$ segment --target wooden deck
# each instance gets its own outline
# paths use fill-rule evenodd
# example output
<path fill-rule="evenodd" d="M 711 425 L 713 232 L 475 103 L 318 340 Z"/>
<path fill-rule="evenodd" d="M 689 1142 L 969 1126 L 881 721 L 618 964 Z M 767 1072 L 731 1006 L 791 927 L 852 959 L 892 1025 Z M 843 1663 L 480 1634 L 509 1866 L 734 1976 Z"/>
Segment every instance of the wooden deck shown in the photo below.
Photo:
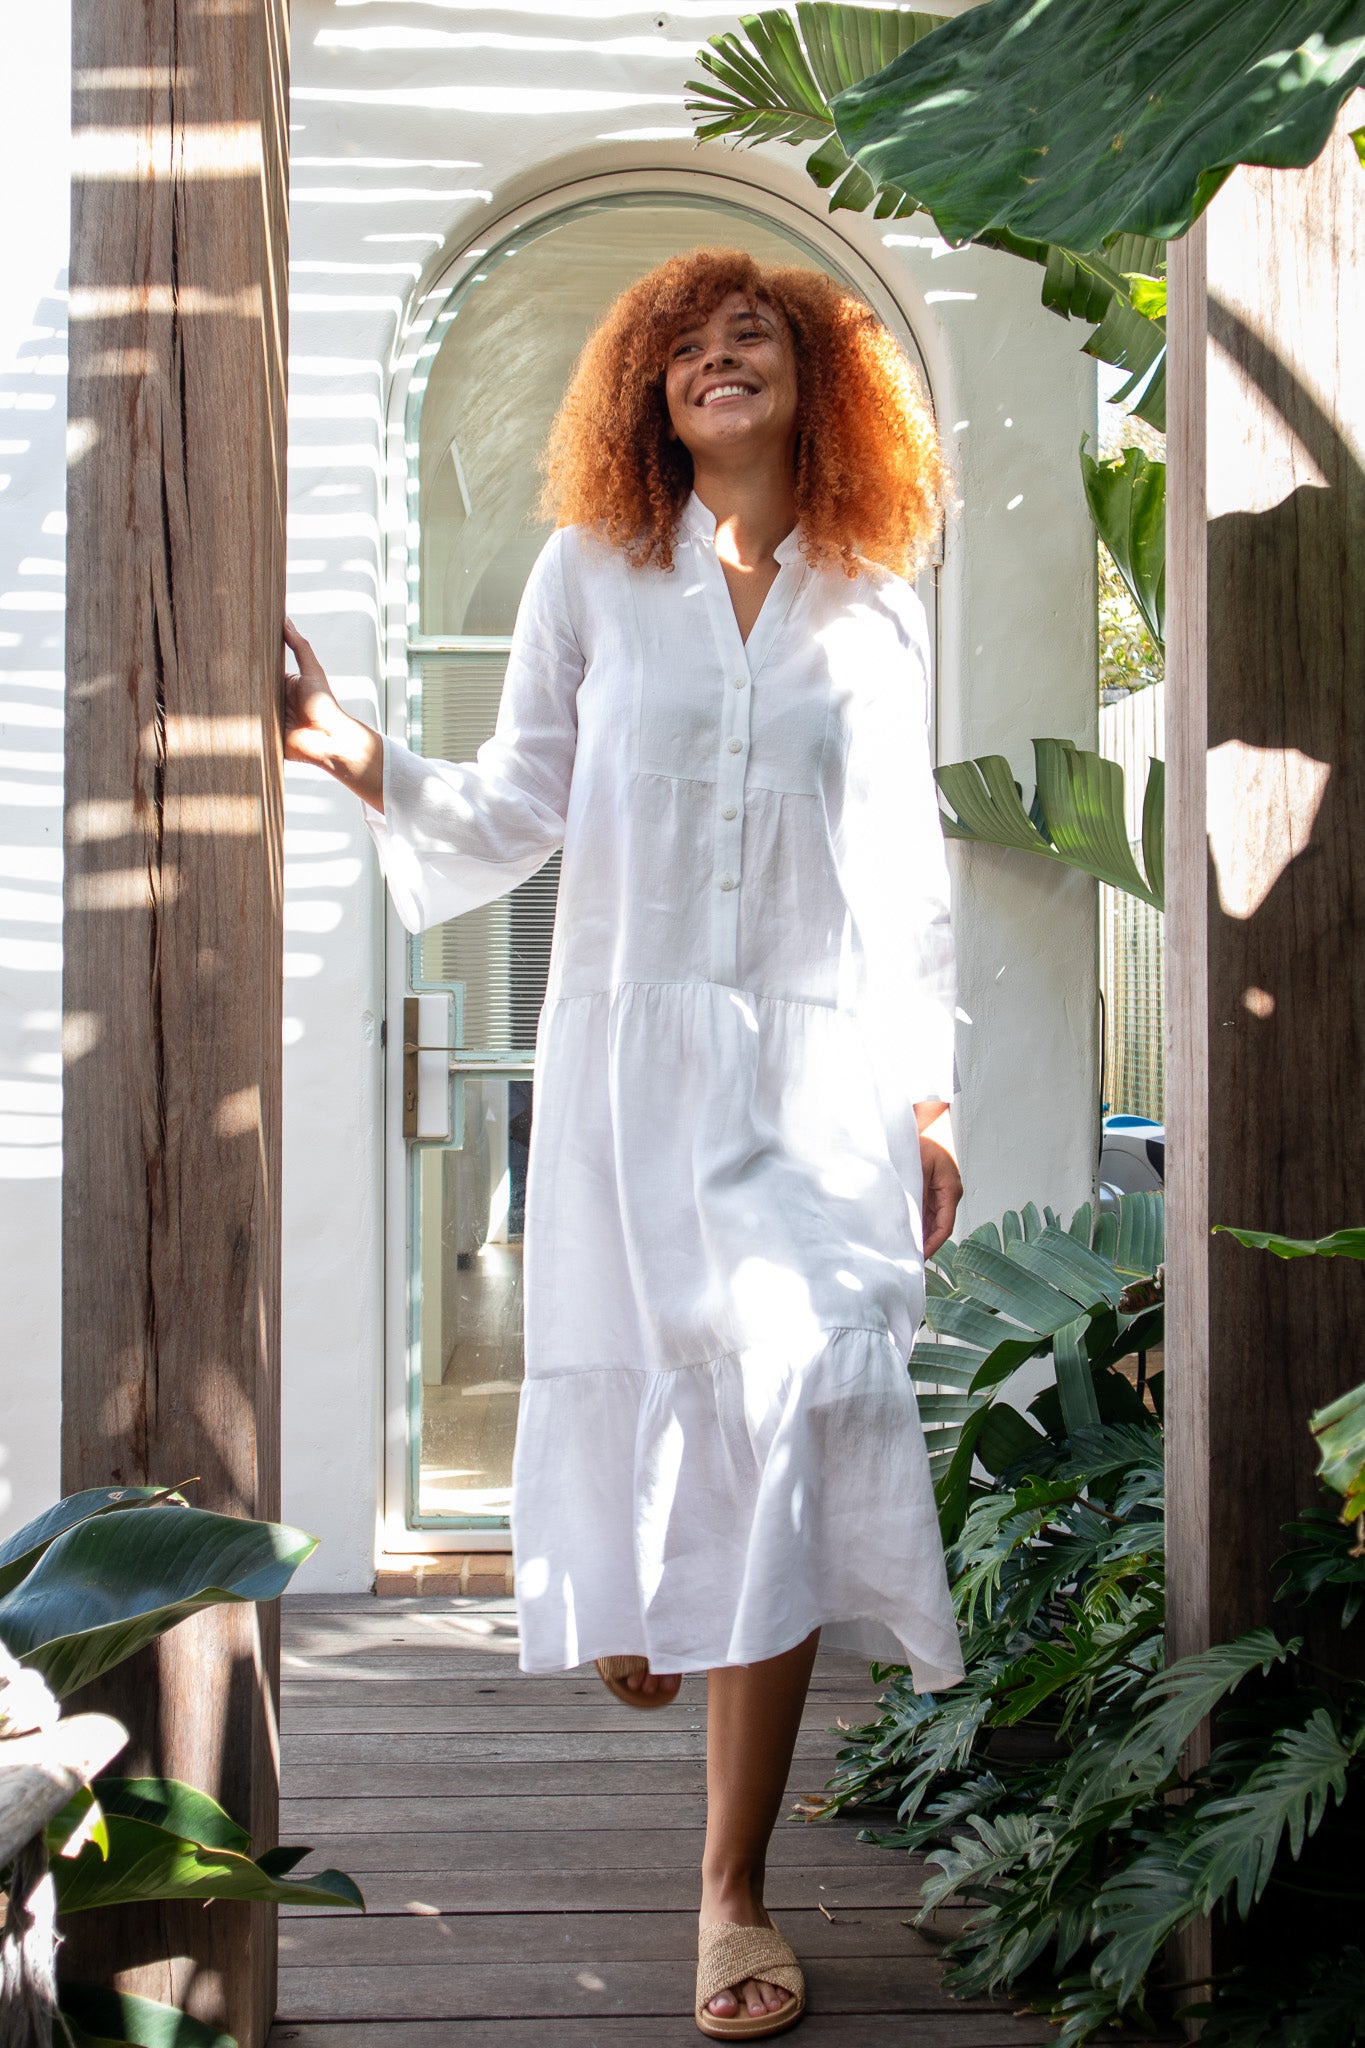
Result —
<path fill-rule="evenodd" d="M 699 2042 L 691 2017 L 698 1871 L 704 1815 L 704 1679 L 688 1679 L 674 1707 L 646 1716 L 617 1706 L 592 1674 L 530 1679 L 516 1671 L 515 1616 L 509 1599 L 285 1601 L 282 1840 L 316 1844 L 315 1858 L 352 1873 L 367 1897 L 368 1915 L 286 1913 L 281 1922 L 280 2013 L 269 2048 L 579 2048 Z M 934 1946 L 907 1924 L 917 1904 L 914 1861 L 858 1842 L 854 1822 L 782 1823 L 774 1838 L 768 1902 L 806 1965 L 811 2011 L 793 2039 L 815 2048 L 1021 2048 L 1055 2038 L 1050 2029 L 1003 2006 L 952 2001 L 940 1989 Z M 839 1739 L 835 1722 L 865 1719 L 875 1696 L 859 1659 L 821 1655 L 791 1783 L 793 1795 L 823 1786 Z"/>

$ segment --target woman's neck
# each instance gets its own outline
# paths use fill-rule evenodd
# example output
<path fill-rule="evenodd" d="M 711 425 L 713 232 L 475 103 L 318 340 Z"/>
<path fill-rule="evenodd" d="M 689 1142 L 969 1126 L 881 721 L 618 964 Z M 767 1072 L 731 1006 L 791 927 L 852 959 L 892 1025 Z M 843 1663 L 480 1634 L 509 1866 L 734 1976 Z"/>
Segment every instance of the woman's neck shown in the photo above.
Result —
<path fill-rule="evenodd" d="M 698 469 L 693 480 L 696 495 L 716 519 L 716 550 L 721 559 L 748 570 L 772 562 L 775 550 L 796 525 L 794 485 L 789 461 L 779 465 L 745 466 L 743 470 Z"/>

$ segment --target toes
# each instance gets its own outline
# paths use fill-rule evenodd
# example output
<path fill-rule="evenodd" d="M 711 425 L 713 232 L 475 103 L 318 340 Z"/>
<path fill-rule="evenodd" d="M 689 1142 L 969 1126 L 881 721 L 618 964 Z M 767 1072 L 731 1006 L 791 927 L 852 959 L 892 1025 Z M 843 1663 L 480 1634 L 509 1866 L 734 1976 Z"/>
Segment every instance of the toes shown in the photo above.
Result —
<path fill-rule="evenodd" d="M 733 1991 L 727 1989 L 718 1993 L 708 2001 L 706 2008 L 713 2016 L 727 2019 L 737 2017 L 739 2010 L 738 2001 Z"/>

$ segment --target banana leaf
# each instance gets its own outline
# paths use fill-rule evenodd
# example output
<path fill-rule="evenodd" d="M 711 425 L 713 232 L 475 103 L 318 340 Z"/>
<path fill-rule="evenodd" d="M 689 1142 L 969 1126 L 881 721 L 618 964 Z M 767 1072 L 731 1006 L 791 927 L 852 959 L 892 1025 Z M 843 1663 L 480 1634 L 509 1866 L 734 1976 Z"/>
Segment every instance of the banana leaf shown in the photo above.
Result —
<path fill-rule="evenodd" d="M 65 1530 L 90 1517 L 182 1499 L 176 1490 L 145 1487 L 128 1487 L 116 1489 L 96 1488 L 83 1490 L 62 1499 L 0 1544 L 0 1597 L 26 1576 L 48 1545 Z"/>
<path fill-rule="evenodd" d="M 276 1599 L 315 1546 L 315 1539 L 283 1525 L 211 1514 L 192 1508 L 164 1505 L 89 1517 L 53 1539 L 26 1577 L 0 1601 L 0 1641 L 24 1664 L 40 1672 L 59 1699 L 127 1658 L 179 1621 L 209 1604 Z"/>
<path fill-rule="evenodd" d="M 1247 1247 L 1266 1249 L 1285 1259 L 1313 1256 L 1326 1257 L 1340 1256 L 1365 1260 L 1365 1227 L 1347 1227 L 1317 1239 L 1296 1239 L 1269 1232 L 1253 1231 L 1225 1225 L 1214 1225 L 1211 1230 L 1229 1235 Z"/>
<path fill-rule="evenodd" d="M 1365 1383 L 1313 1414 L 1310 1425 L 1319 1442 L 1320 1456 L 1319 1473 L 1324 1483 L 1344 1497 L 1342 1520 L 1355 1521 L 1365 1515 Z"/>
<path fill-rule="evenodd" d="M 1116 763 L 1063 739 L 1034 739 L 1037 824 L 1024 809 L 1020 793 L 1004 756 L 987 756 L 937 767 L 934 776 L 956 815 L 943 815 L 944 836 L 1019 849 L 1074 867 L 1159 909 L 1164 908 L 1163 766 L 1152 762 L 1144 804 L 1143 850 L 1147 876 L 1138 870 L 1127 836 L 1122 768 Z"/>
<path fill-rule="evenodd" d="M 91 1843 L 75 1858 L 59 1858 L 52 1865 L 59 1914 L 142 1901 L 173 1899 L 213 1899 L 364 1909 L 364 1898 L 350 1878 L 331 1868 L 294 1880 L 282 1874 L 280 1855 L 270 1852 L 259 1863 L 250 1857 L 250 1838 L 210 1796 L 174 1780 L 101 1778 L 93 1788 L 104 1815 L 108 1842 L 107 1856 Z M 291 1862 L 310 1852 L 305 1849 L 285 1852 Z"/>
<path fill-rule="evenodd" d="M 1080 459 L 1085 493 L 1094 524 L 1127 587 L 1154 642 L 1165 651 L 1166 532 L 1165 527 L 1166 465 L 1133 446 L 1126 447 L 1116 459 L 1098 462 L 1086 453 L 1083 441 Z"/>
<path fill-rule="evenodd" d="M 996 228 L 1078 249 L 1095 249 L 1119 231 L 1171 240 L 1187 231 L 1237 164 L 1304 167 L 1322 151 L 1344 101 L 1365 75 L 1365 9 L 1353 0 L 1106 0 L 990 0 L 950 20 L 873 76 L 846 88 L 831 101 L 839 140 L 875 183 L 894 182 L 915 193 L 949 241 L 966 241 Z"/>
<path fill-rule="evenodd" d="M 72 2048 L 238 2048 L 235 2038 L 168 2006 L 130 1994 L 79 1984 L 63 1984 L 60 1991 L 61 2013 Z"/>

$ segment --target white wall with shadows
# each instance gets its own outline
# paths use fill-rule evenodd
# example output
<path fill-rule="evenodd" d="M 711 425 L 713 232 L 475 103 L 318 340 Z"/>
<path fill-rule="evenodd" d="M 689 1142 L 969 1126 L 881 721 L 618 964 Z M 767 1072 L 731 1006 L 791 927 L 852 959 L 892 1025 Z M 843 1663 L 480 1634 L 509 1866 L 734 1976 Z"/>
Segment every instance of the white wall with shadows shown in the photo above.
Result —
<path fill-rule="evenodd" d="M 962 500 L 950 523 L 940 599 L 939 758 L 1000 750 L 1028 789 L 1035 733 L 1095 744 L 1094 550 L 1074 453 L 1095 412 L 1095 367 L 1078 352 L 1082 337 L 1039 307 L 1037 271 L 999 254 L 947 250 L 927 224 L 828 215 L 794 150 L 695 149 L 681 100 L 699 42 L 736 18 L 705 0 L 648 10 L 620 0 L 293 0 L 289 613 L 316 645 L 345 703 L 377 722 L 384 690 L 401 686 L 401 651 L 385 644 L 389 576 L 384 427 L 403 321 L 424 290 L 495 221 L 588 177 L 657 171 L 796 207 L 870 264 L 903 309 L 926 361 Z M 317 773 L 291 767 L 286 778 L 284 1325 L 284 1514 L 322 1539 L 299 1587 L 360 1590 L 372 1581 L 382 1471 L 385 903 L 359 805 Z M 56 1488 L 60 721 L 63 413 L 60 273 L 66 190 L 49 139 L 25 165 L 25 189 L 55 192 L 15 357 L 0 386 L 0 653 L 5 783 L 24 793 L 6 803 L 0 905 L 0 1156 L 9 1269 L 0 1480 L 0 1528 L 41 1506 Z M 1092 1193 L 1097 1081 L 1095 901 L 1084 878 L 987 849 L 953 848 L 961 977 L 959 1129 L 967 1187 L 964 1228 L 1030 1198 L 1068 1209 Z M 0 114 L 39 104 L 60 133 L 66 110 L 66 32 L 6 29 L 25 44 L 23 64 L 0 64 Z"/>
<path fill-rule="evenodd" d="M 66 266 L 69 206 L 70 16 L 63 0 L 10 16 L 0 55 L 0 180 L 8 199 L 0 225 L 0 1242 L 4 1248 L 0 1302 L 0 1528 L 13 1527 L 48 1504 L 59 1492 L 62 842 L 66 379 Z"/>

